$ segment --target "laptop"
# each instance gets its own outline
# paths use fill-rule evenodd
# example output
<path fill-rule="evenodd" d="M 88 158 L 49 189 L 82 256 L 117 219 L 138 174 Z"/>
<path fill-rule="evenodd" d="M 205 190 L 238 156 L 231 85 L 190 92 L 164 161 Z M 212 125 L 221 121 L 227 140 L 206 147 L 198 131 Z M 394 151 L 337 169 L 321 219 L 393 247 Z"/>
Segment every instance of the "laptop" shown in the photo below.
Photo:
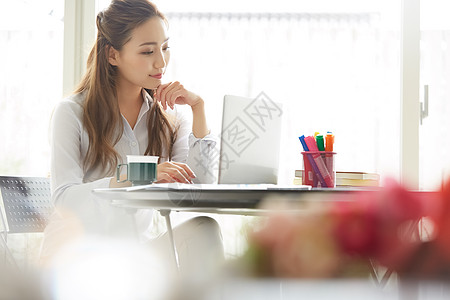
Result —
<path fill-rule="evenodd" d="M 224 95 L 223 105 L 222 128 L 220 136 L 220 154 L 218 180 L 218 184 L 277 184 L 279 163 L 282 108 L 281 104 L 275 102 L 262 92 L 255 98 L 251 98 L 229 95 Z"/>

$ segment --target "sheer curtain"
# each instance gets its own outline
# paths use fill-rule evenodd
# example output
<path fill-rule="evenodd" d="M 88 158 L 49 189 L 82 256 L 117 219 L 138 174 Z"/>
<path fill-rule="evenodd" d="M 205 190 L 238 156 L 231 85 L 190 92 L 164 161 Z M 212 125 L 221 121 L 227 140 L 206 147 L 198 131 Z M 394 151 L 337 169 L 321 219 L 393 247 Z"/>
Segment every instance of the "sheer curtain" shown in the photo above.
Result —
<path fill-rule="evenodd" d="M 304 13 L 166 13 L 170 26 L 169 31 L 172 57 L 167 74 L 169 79 L 181 81 L 186 86 L 203 96 L 206 101 L 211 125 L 216 133 L 220 133 L 222 100 L 225 93 L 255 98 L 260 92 L 265 92 L 272 100 L 283 104 L 284 128 L 282 132 L 280 179 L 282 183 L 291 183 L 294 175 L 293 170 L 301 168 L 299 134 L 311 135 L 316 131 L 323 133 L 331 130 L 336 136 L 337 170 L 374 172 L 398 175 L 399 135 L 399 31 L 383 28 L 379 13 L 314 14 Z"/>
<path fill-rule="evenodd" d="M 50 154 L 47 134 L 50 117 L 54 104 L 61 99 L 62 87 L 63 27 L 64 4 L 60 1 L 50 0 L 36 2 L 24 1 L 0 1 L 0 129 L 0 173 L 11 175 L 47 176 L 49 171 L 49 158 Z"/>

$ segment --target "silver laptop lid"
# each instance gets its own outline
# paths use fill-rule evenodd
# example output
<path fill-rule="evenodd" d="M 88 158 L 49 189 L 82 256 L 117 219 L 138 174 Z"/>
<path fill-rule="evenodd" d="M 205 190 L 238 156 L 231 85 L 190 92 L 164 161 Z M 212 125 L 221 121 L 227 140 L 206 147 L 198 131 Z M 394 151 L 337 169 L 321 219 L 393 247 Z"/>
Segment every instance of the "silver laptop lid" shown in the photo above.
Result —
<path fill-rule="evenodd" d="M 236 96 L 225 95 L 223 103 L 223 112 L 220 153 L 219 172 L 218 182 L 222 184 L 233 184 L 237 183 L 254 184 L 260 184 L 265 183 L 276 184 L 278 177 L 282 109 L 280 104 L 273 101 L 263 93 L 254 98 L 255 99 Z"/>

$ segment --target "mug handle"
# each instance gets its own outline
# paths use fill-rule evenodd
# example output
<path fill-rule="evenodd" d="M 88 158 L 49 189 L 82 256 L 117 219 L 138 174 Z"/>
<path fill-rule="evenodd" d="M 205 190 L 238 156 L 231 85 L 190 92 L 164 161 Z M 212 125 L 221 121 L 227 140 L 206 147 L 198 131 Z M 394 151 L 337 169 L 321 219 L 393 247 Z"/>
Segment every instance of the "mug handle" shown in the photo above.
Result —
<path fill-rule="evenodd" d="M 128 181 L 128 165 L 126 164 L 120 164 L 117 166 L 116 173 L 116 179 L 117 183 L 122 183 Z M 121 181 L 120 179 L 121 167 L 124 166 L 127 168 L 127 177 L 126 179 Z"/>

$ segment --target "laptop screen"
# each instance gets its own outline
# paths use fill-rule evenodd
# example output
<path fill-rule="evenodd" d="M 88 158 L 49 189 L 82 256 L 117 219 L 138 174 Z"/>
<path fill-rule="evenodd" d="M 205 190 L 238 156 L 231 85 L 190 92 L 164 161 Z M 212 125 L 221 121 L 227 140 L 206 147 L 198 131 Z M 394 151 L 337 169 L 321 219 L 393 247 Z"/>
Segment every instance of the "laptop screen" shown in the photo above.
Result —
<path fill-rule="evenodd" d="M 226 95 L 223 102 L 223 110 L 222 129 L 220 137 L 221 146 L 220 151 L 219 174 L 218 182 L 221 184 L 276 184 L 278 177 L 282 109 L 280 104 L 273 101 L 263 93 L 254 98 L 255 99 L 236 96 Z"/>

